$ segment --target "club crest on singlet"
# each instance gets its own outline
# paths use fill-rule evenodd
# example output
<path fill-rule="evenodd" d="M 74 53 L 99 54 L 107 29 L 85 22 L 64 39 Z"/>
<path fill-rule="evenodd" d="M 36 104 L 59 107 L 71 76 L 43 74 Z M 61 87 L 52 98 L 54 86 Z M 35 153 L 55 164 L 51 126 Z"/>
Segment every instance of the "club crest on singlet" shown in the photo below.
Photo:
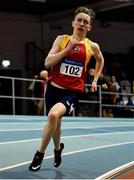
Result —
<path fill-rule="evenodd" d="M 78 52 L 76 53 L 80 52 L 80 48 L 78 46 L 74 46 L 73 51 L 74 52 Z"/>
<path fill-rule="evenodd" d="M 79 60 L 75 60 L 67 58 L 65 58 L 61 64 L 60 71 L 60 73 L 66 75 L 76 77 L 81 77 L 83 68 L 83 64 L 84 62 Z"/>

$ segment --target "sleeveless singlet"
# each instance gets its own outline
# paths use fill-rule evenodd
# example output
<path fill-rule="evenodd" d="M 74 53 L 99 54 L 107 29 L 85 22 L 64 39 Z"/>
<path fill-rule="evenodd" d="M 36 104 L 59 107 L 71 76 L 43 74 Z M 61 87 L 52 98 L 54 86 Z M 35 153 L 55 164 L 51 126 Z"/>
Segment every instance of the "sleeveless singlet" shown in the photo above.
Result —
<path fill-rule="evenodd" d="M 53 82 L 58 85 L 66 89 L 75 91 L 82 92 L 84 91 L 84 86 L 86 78 L 86 76 L 87 66 L 90 61 L 91 57 L 93 54 L 93 52 L 91 48 L 91 40 L 87 39 L 89 38 L 84 38 L 86 39 L 81 43 L 78 43 L 72 50 L 68 51 L 68 52 L 64 58 L 58 63 L 52 67 L 49 76 L 49 81 Z M 63 39 L 60 45 L 60 50 L 62 50 L 66 47 L 68 42 L 69 42 L 70 36 L 68 35 L 64 35 Z"/>

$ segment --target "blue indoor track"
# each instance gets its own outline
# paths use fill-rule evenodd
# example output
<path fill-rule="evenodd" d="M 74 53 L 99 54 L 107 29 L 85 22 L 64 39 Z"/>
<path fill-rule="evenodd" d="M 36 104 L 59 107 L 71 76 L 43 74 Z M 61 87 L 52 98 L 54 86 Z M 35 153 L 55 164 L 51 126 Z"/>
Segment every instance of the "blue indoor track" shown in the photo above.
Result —
<path fill-rule="evenodd" d="M 62 120 L 62 136 L 61 140 L 65 145 L 63 152 L 62 158 L 62 162 L 59 168 L 53 168 L 53 145 L 52 140 L 50 143 L 45 154 L 43 162 L 41 168 L 38 172 L 31 172 L 27 169 L 40 143 L 43 130 L 47 117 L 41 116 L 7 116 L 1 115 L 0 118 L 0 178 L 3 179 L 95 179 L 110 171 L 123 165 L 134 161 L 134 119 L 130 118 L 100 118 L 78 117 L 64 117 Z"/>

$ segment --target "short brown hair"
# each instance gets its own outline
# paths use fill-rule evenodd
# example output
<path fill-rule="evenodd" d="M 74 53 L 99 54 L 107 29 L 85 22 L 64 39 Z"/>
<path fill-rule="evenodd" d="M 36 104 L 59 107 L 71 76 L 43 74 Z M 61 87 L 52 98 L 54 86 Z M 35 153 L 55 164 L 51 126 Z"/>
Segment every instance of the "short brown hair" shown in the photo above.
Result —
<path fill-rule="evenodd" d="M 75 11 L 75 16 L 80 13 L 84 13 L 90 16 L 91 20 L 91 24 L 92 23 L 95 17 L 95 12 L 91 9 L 84 6 L 82 6 L 78 7 Z"/>

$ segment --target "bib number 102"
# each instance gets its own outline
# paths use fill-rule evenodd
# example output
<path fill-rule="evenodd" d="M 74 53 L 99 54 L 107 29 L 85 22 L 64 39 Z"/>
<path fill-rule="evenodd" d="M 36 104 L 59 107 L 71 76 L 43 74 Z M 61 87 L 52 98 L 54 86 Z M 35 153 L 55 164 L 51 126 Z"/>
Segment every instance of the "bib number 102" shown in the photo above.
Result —
<path fill-rule="evenodd" d="M 74 66 L 66 64 L 63 63 L 60 70 L 61 73 L 67 75 L 71 76 L 80 77 L 82 72 L 82 67 L 78 66 L 76 66 L 72 65 Z"/>
<path fill-rule="evenodd" d="M 65 73 L 69 74 L 67 73 L 72 74 L 73 74 L 77 76 L 79 75 L 79 72 L 80 68 L 78 67 L 70 66 L 66 65 L 65 68 Z"/>

